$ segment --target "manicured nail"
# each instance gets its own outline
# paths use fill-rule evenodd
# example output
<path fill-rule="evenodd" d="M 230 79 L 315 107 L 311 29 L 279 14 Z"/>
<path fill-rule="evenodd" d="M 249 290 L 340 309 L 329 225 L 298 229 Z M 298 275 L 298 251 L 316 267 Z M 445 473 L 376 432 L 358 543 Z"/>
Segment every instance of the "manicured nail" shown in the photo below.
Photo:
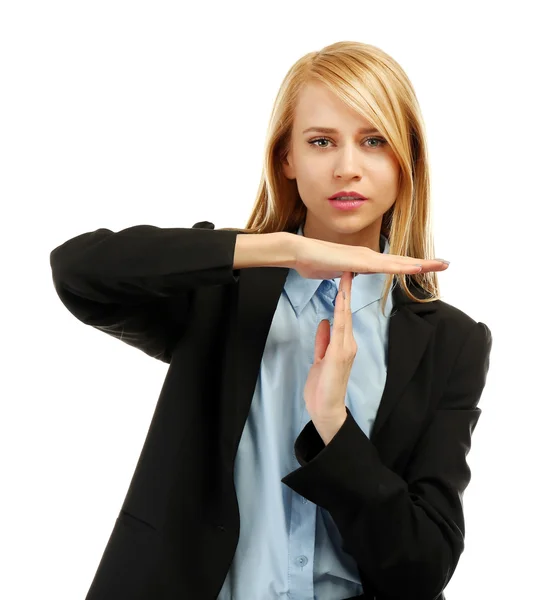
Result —
<path fill-rule="evenodd" d="M 433 259 L 439 261 L 440 261 L 448 265 L 450 264 L 450 261 L 448 261 L 444 259 L 438 258 Z"/>

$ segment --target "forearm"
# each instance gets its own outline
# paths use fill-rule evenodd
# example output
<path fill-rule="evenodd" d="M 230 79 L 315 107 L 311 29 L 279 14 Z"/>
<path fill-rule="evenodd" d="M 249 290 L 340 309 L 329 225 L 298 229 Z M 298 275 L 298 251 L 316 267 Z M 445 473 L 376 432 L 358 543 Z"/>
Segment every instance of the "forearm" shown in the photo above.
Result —
<path fill-rule="evenodd" d="M 348 409 L 345 422 L 326 446 L 314 422 L 306 425 L 294 444 L 295 455 L 301 467 L 286 475 L 281 481 L 299 494 L 330 513 L 343 540 L 343 550 L 353 557 L 374 588 L 378 599 L 397 598 L 420 600 L 437 598 L 452 576 L 464 546 L 464 524 L 461 499 L 463 488 L 457 482 L 457 465 L 462 472 L 467 472 L 462 451 L 459 466 L 450 451 L 443 454 L 431 452 L 430 440 L 424 439 L 423 446 L 429 450 L 429 460 L 418 454 L 414 464 L 406 468 L 409 483 L 382 462 L 378 450 L 358 425 Z M 460 427 L 468 427 L 459 414 Z M 430 435 L 439 440 L 437 431 L 429 431 Z M 427 481 L 436 481 L 435 486 L 427 485 Z M 454 436 L 460 435 L 454 425 Z"/>
<path fill-rule="evenodd" d="M 245 268 L 268 266 L 282 267 L 286 267 L 290 268 L 294 263 L 295 259 L 295 250 L 296 236 L 286 232 L 275 232 L 266 234 L 241 234 L 237 235 L 234 255 L 233 270 Z"/>

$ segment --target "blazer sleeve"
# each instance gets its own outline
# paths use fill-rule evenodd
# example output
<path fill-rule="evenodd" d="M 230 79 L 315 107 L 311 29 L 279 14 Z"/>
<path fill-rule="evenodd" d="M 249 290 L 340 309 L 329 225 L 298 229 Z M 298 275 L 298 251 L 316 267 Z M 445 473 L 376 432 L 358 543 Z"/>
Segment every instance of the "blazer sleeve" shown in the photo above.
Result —
<path fill-rule="evenodd" d="M 302 466 L 281 480 L 301 495 L 329 511 L 340 532 L 343 542 L 343 550 L 353 557 L 366 581 L 373 586 L 377 600 L 433 600 L 441 594 L 451 578 L 464 548 L 463 494 L 470 480 L 470 471 L 466 458 L 471 446 L 471 436 L 481 413 L 478 403 L 486 382 L 492 339 L 491 330 L 482 322 L 475 323 L 462 346 L 434 415 L 417 443 L 404 478 L 383 465 L 375 447 L 355 421 L 347 408 L 347 419 L 327 447 L 310 420 L 295 442 L 296 457 Z"/>
<path fill-rule="evenodd" d="M 62 303 L 77 319 L 130 345 L 161 361 L 169 363 L 175 346 L 186 326 L 194 290 L 199 287 L 238 283 L 240 270 L 233 270 L 233 263 L 237 231 L 214 230 L 214 224 L 205 221 L 197 223 L 191 228 L 162 228 L 150 225 L 138 225 L 116 232 L 103 228 L 76 236 L 57 247 L 50 254 L 53 284 Z"/>

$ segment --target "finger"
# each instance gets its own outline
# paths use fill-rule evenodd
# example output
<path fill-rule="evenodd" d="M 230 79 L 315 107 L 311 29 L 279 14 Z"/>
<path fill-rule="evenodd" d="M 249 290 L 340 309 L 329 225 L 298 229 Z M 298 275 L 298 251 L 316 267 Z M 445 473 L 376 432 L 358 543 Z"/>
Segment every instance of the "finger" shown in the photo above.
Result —
<path fill-rule="evenodd" d="M 345 324 L 344 337 L 344 343 L 348 345 L 351 337 L 353 333 L 352 326 L 352 311 L 351 306 L 352 284 L 353 277 L 351 272 L 344 272 L 345 280 L 343 284 L 346 293 L 346 297 L 344 300 Z"/>
<path fill-rule="evenodd" d="M 435 260 L 413 259 L 408 259 L 413 262 L 406 262 L 402 256 L 398 258 L 403 259 L 398 262 L 388 259 L 373 261 L 361 269 L 356 272 L 359 274 L 373 274 L 377 273 L 398 274 L 414 274 L 422 272 L 443 271 L 449 268 L 447 264 Z"/>
<path fill-rule="evenodd" d="M 410 269 L 410 272 L 414 271 L 419 273 L 419 266 L 421 266 L 423 272 L 438 271 L 444 271 L 449 265 L 438 259 L 427 259 L 417 258 L 399 255 L 381 254 L 376 254 L 375 258 L 379 262 L 385 263 L 384 267 L 388 267 L 393 270 L 380 272 L 388 272 L 392 273 L 407 272 L 406 269 Z M 401 266 L 405 270 L 399 270 Z"/>
<path fill-rule="evenodd" d="M 364 274 L 367 273 L 411 273 L 437 271 L 442 271 L 448 269 L 448 264 L 438 259 L 423 259 L 400 255 L 380 253 L 374 251 L 368 248 L 361 248 L 367 253 L 365 264 L 355 272 Z"/>
<path fill-rule="evenodd" d="M 326 351 L 330 342 L 330 324 L 328 320 L 322 320 L 319 324 L 316 334 L 315 338 L 314 359 L 314 363 L 316 363 L 323 359 Z"/>
<path fill-rule="evenodd" d="M 334 351 L 340 356 L 344 346 L 346 313 L 342 290 L 343 288 L 343 281 L 345 273 L 344 272 L 340 281 L 340 286 L 336 297 L 334 309 L 334 319 L 332 335 L 330 346 L 333 346 Z"/>

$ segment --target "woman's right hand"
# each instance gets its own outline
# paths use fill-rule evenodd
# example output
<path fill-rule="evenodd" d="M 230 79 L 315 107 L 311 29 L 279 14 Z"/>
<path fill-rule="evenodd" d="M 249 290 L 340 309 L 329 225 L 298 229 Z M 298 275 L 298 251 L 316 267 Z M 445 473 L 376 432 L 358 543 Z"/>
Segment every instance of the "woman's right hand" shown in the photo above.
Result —
<path fill-rule="evenodd" d="M 313 279 L 331 279 L 341 277 L 344 272 L 352 272 L 356 274 L 386 273 L 403 274 L 413 274 L 421 272 L 444 271 L 448 268 L 448 264 L 436 259 L 426 260 L 404 256 L 379 253 L 367 247 L 340 244 L 319 240 L 298 235 L 298 240 L 294 240 L 295 252 L 295 260 L 292 267 L 304 278 Z M 416 265 L 423 265 L 421 269 Z"/>

